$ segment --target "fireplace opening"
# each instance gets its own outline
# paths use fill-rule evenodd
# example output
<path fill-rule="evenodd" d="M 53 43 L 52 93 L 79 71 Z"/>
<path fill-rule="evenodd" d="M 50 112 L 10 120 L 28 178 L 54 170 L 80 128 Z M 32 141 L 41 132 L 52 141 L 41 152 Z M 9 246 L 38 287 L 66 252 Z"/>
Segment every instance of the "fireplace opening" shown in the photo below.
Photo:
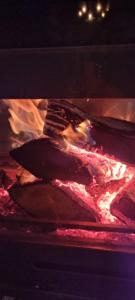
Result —
<path fill-rule="evenodd" d="M 29 235 L 37 234 L 46 235 L 48 242 L 52 243 L 57 241 L 67 243 L 72 241 L 82 245 L 86 243 L 92 247 L 116 246 L 128 248 L 135 247 L 135 160 L 134 156 L 135 138 L 135 119 L 133 107 L 134 103 L 132 99 L 34 99 L 0 99 L 0 122 L 1 128 L 0 141 L 0 230 L 20 231 Z"/>

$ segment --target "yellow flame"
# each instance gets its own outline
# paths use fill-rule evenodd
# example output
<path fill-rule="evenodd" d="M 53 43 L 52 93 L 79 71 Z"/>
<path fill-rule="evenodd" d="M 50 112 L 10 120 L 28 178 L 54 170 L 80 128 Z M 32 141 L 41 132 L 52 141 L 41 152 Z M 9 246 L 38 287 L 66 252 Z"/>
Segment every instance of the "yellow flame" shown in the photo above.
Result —
<path fill-rule="evenodd" d="M 18 182 L 22 185 L 26 183 L 31 183 L 36 181 L 38 179 L 28 171 L 21 166 L 19 166 L 17 170 L 17 174 L 16 175 L 18 179 Z"/>
<path fill-rule="evenodd" d="M 85 120 L 85 121 L 81 123 L 77 126 L 76 127 L 74 131 L 73 126 L 72 128 L 71 123 L 61 134 L 65 139 L 68 143 L 74 144 L 83 143 L 87 143 L 88 139 L 89 129 L 91 125 L 91 124 L 89 120 Z"/>
<path fill-rule="evenodd" d="M 86 142 L 89 137 L 89 131 L 91 124 L 89 120 L 85 120 L 85 121 L 79 124 L 74 130 L 70 124 L 67 129 L 62 132 L 62 136 L 66 139 L 67 147 L 66 151 L 73 154 L 77 157 L 81 159 L 84 165 L 86 165 L 89 171 L 93 177 L 100 179 L 98 183 L 98 180 L 93 181 L 94 184 L 106 183 L 112 180 L 119 180 L 124 178 L 125 182 L 117 188 L 111 192 L 108 190 L 102 193 L 96 203 L 101 215 L 101 220 L 103 224 L 109 222 L 111 223 L 116 222 L 116 217 L 112 216 L 110 210 L 110 206 L 112 202 L 116 197 L 119 194 L 126 189 L 129 183 L 132 179 L 135 173 L 134 169 L 129 168 L 127 165 L 114 159 L 102 154 L 86 150 L 76 146 L 74 143 L 82 142 Z M 15 134 L 18 135 L 22 133 L 28 137 L 28 139 L 37 138 L 43 135 L 43 131 L 45 120 L 46 114 L 46 110 L 39 110 L 38 107 L 41 101 L 49 102 L 45 99 L 3 99 L 4 103 L 8 106 L 8 109 L 10 114 L 9 121 L 12 129 Z M 75 195 L 79 195 L 79 198 L 82 199 L 82 203 L 87 207 L 91 206 L 92 200 L 94 204 L 95 199 L 86 191 L 85 186 L 72 182 L 66 183 L 61 181 L 55 180 L 56 185 L 68 187 Z M 29 181 L 30 183 L 36 179 L 32 174 L 22 168 L 18 169 L 18 175 L 20 183 L 23 184 Z M 90 186 L 91 190 L 92 192 L 92 186 Z M 25 139 L 23 142 L 27 141 Z"/>
<path fill-rule="evenodd" d="M 42 99 L 3 99 L 4 103 L 8 106 L 8 108 L 10 115 L 9 120 L 11 128 L 14 133 L 14 134 L 18 135 L 21 133 L 25 133 L 23 134 L 29 136 L 29 140 L 31 138 L 35 138 L 40 137 L 43 133 L 44 123 L 46 115 L 46 111 L 42 111 L 38 110 L 38 105 Z"/>
<path fill-rule="evenodd" d="M 9 121 L 13 133 L 18 137 L 14 138 L 14 144 L 11 145 L 13 146 L 17 146 L 29 140 L 41 137 L 43 134 L 43 130 L 45 125 L 45 121 L 47 112 L 48 99 L 3 99 L 4 103 L 8 106 L 8 109 L 10 114 Z M 90 122 L 89 120 L 85 120 L 85 121 L 79 124 L 74 130 L 70 124 L 67 129 L 66 129 L 60 134 L 62 135 L 64 139 L 73 144 L 82 144 L 87 142 L 88 138 L 88 134 L 90 126 Z M 40 106 L 38 105 L 44 101 L 45 103 L 45 108 L 44 110 L 40 110 L 38 106 Z M 18 136 L 23 133 L 23 136 L 20 137 Z"/>

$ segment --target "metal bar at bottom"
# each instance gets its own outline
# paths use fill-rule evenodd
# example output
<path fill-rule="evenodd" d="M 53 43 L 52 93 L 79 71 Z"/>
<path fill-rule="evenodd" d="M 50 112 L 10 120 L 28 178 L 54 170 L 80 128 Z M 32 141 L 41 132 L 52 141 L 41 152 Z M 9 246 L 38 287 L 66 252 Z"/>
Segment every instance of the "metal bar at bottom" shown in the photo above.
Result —
<path fill-rule="evenodd" d="M 49 227 L 51 228 L 54 226 L 58 227 L 56 228 L 71 229 L 75 229 L 92 231 L 105 232 L 125 233 L 132 234 L 134 233 L 135 235 L 135 226 L 118 225 L 106 224 L 100 224 L 91 222 L 87 222 L 67 221 L 68 222 L 62 221 L 52 221 L 45 219 L 36 219 L 29 217 L 31 218 L 10 217 L 6 217 L 0 216 L 0 223 L 4 225 L 6 225 L 10 224 L 11 226 L 17 224 L 28 226 L 33 225 L 31 226 L 38 225 L 49 229 Z"/>

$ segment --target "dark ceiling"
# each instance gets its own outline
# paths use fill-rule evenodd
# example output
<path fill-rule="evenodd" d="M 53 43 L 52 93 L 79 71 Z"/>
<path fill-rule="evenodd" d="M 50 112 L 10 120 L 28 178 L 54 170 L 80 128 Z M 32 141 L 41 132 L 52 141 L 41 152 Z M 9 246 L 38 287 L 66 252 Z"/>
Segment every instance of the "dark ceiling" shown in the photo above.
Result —
<path fill-rule="evenodd" d="M 0 48 L 38 47 L 71 46 L 106 44 L 122 44 L 135 43 L 135 6 L 134 1 L 115 0 L 109 0 L 111 7 L 107 17 L 104 20 L 90 23 L 86 22 L 77 16 L 77 13 L 80 1 L 74 0 L 41 0 L 17 0 L 2 0 L 0 3 Z M 94 3 L 97 1 L 92 0 L 84 2 Z M 102 3 L 108 2 L 104 0 L 101 0 Z"/>

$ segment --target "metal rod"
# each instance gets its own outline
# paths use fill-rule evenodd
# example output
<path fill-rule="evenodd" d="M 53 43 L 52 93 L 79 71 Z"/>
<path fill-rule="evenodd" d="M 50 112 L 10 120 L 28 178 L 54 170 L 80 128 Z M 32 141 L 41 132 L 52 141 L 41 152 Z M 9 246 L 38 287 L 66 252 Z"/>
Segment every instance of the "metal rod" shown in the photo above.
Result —
<path fill-rule="evenodd" d="M 26 226 L 33 226 L 35 225 L 42 226 L 45 228 L 51 228 L 56 226 L 57 228 L 66 229 L 76 229 L 92 231 L 105 232 L 122 233 L 135 234 L 135 226 L 119 225 L 105 224 L 101 224 L 90 222 L 84 222 L 70 221 L 64 222 L 66 221 L 61 221 L 55 220 L 57 221 L 52 221 L 44 219 L 39 219 L 29 218 L 23 217 L 25 218 L 15 217 L 4 217 L 0 216 L 0 223 L 5 224 L 15 225 L 20 224 Z"/>

